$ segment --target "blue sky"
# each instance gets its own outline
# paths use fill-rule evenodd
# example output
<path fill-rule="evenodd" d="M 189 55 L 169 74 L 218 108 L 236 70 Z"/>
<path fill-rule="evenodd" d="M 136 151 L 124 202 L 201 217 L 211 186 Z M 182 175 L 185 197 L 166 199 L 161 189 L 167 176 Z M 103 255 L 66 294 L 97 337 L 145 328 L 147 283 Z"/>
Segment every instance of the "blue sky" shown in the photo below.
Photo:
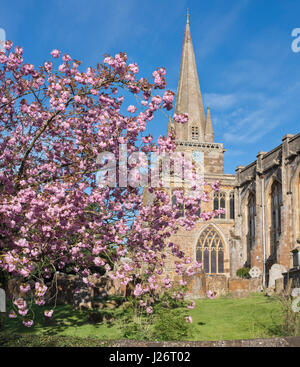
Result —
<path fill-rule="evenodd" d="M 190 8 L 190 23 L 201 89 L 205 106 L 210 106 L 216 142 L 223 143 L 226 150 L 224 157 L 225 173 L 233 173 L 237 165 L 247 165 L 256 159 L 257 152 L 270 150 L 281 143 L 282 138 L 286 133 L 297 134 L 300 130 L 300 53 L 292 52 L 292 29 L 300 27 L 300 0 L 226 0 L 212 0 L 208 1 L 192 0 L 181 1 L 161 0 L 113 0 L 109 2 L 102 0 L 25 0 L 1 1 L 0 16 L 0 28 L 5 30 L 6 38 L 24 47 L 25 60 L 37 65 L 48 59 L 52 49 L 57 48 L 82 61 L 84 67 L 102 62 L 104 54 L 114 54 L 121 51 L 127 52 L 130 61 L 136 61 L 140 68 L 140 76 L 150 77 L 155 67 L 166 66 L 168 87 L 176 92 L 179 73 L 181 49 L 187 8 Z M 167 132 L 167 118 L 159 111 L 157 117 L 151 121 L 148 131 L 156 137 Z"/>

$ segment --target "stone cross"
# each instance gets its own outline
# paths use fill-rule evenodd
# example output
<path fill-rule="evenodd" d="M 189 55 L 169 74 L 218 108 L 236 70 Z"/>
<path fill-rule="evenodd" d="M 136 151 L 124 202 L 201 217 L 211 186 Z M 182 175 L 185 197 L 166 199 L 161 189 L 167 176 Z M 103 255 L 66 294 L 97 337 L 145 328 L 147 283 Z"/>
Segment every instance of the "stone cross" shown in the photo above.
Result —
<path fill-rule="evenodd" d="M 1 289 L 0 287 L 0 313 L 5 313 L 6 311 L 6 298 L 4 289 Z"/>
<path fill-rule="evenodd" d="M 261 274 L 261 272 L 259 268 L 255 266 L 251 268 L 249 272 L 249 273 L 252 279 L 253 278 L 258 278 Z"/>

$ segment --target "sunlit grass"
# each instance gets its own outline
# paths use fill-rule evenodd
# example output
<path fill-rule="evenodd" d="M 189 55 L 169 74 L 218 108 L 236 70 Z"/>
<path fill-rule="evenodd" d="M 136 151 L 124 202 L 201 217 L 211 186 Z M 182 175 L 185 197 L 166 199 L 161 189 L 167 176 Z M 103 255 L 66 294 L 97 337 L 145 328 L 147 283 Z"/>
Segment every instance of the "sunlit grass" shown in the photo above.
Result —
<path fill-rule="evenodd" d="M 279 302 L 274 298 L 265 297 L 263 294 L 256 294 L 246 298 L 231 298 L 227 297 L 212 299 L 202 299 L 196 301 L 196 307 L 192 310 L 187 309 L 187 313 L 193 318 L 193 336 L 187 339 L 192 340 L 227 340 L 261 338 L 281 336 L 281 331 L 282 315 Z M 27 328 L 20 323 L 20 320 L 6 318 L 5 323 L 5 333 L 12 335 L 19 335 L 31 337 L 36 336 L 40 336 L 40 342 L 50 340 L 49 337 L 62 337 L 68 344 L 68 338 L 93 338 L 99 340 L 124 339 L 123 335 L 123 331 L 126 326 L 124 322 L 123 315 L 124 310 L 121 308 L 114 310 L 105 310 L 113 315 L 112 322 L 92 323 L 88 320 L 88 311 L 74 311 L 70 305 L 57 306 L 54 313 L 54 324 L 50 325 L 45 325 L 43 313 L 44 307 L 35 307 L 36 316 L 33 328 Z"/>

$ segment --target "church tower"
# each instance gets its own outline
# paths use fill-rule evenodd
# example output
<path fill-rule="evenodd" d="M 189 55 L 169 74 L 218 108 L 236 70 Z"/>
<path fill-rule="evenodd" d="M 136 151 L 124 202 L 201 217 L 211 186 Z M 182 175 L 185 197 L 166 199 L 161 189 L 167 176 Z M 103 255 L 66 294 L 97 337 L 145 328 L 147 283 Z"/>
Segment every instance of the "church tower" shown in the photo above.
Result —
<path fill-rule="evenodd" d="M 170 241 L 178 244 L 188 257 L 202 263 L 206 278 L 207 286 L 210 287 L 216 279 L 225 279 L 236 273 L 237 261 L 231 261 L 231 255 L 233 247 L 233 240 L 231 234 L 234 230 L 234 194 L 235 174 L 224 174 L 223 156 L 224 152 L 223 144 L 215 142 L 211 113 L 209 108 L 205 111 L 201 92 L 192 40 L 188 14 L 185 26 L 178 85 L 175 107 L 175 114 L 186 113 L 190 119 L 184 124 L 169 119 L 168 132 L 175 132 L 176 150 L 180 152 L 187 152 L 199 157 L 203 156 L 204 179 L 209 185 L 204 186 L 210 197 L 209 202 L 201 202 L 199 206 L 199 219 L 191 231 L 180 229 L 175 235 L 170 237 Z M 201 217 L 201 213 L 220 208 L 225 208 L 226 213 L 205 222 Z M 175 280 L 177 276 L 174 266 L 172 257 L 170 254 L 167 270 L 171 278 Z M 188 284 L 191 293 L 199 295 L 199 290 L 195 284 L 202 279 L 201 277 L 196 281 Z M 220 192 L 213 192 L 209 184 L 218 180 L 220 184 Z M 170 196 L 174 188 L 171 184 Z"/>
<path fill-rule="evenodd" d="M 203 104 L 198 75 L 194 51 L 192 41 L 188 13 L 185 29 L 182 49 L 180 71 L 175 107 L 175 114 L 186 113 L 189 117 L 188 123 L 184 124 L 178 123 L 174 121 L 168 125 L 168 130 L 175 129 L 176 142 L 178 151 L 199 151 L 204 153 L 204 165 L 205 173 L 216 173 L 220 174 L 224 173 L 223 154 L 223 144 L 214 143 L 214 135 L 210 109 L 207 109 L 206 118 Z"/>

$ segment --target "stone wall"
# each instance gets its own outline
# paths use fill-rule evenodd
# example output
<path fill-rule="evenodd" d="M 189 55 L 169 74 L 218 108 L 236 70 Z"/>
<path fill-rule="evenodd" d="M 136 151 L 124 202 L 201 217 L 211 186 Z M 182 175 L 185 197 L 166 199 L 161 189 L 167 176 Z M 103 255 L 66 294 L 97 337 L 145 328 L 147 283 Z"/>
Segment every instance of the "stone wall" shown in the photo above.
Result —
<path fill-rule="evenodd" d="M 185 278 L 187 282 L 187 294 L 188 298 L 205 298 L 208 291 L 214 292 L 219 296 L 224 296 L 229 294 L 235 297 L 245 297 L 250 295 L 250 293 L 257 293 L 262 291 L 262 277 L 256 278 L 247 279 L 235 278 L 229 278 L 224 275 L 215 275 L 205 274 L 204 272 L 200 272 L 196 274 Z"/>
<path fill-rule="evenodd" d="M 224 275 L 211 275 L 207 274 L 206 277 L 206 293 L 209 291 L 215 292 L 218 296 L 225 295 L 228 293 L 228 278 Z"/>
<path fill-rule="evenodd" d="M 90 276 L 88 279 L 90 283 L 94 284 L 94 287 L 86 285 L 79 276 L 61 273 L 57 273 L 57 277 L 56 281 L 57 287 L 52 285 L 51 283 L 46 283 L 50 291 L 45 299 L 48 304 L 54 304 L 61 305 L 70 304 L 77 308 L 92 308 L 95 303 L 100 302 L 98 301 L 112 295 L 122 294 L 122 290 L 119 284 L 115 282 L 107 276 L 97 278 Z M 22 296 L 19 289 L 23 279 L 13 278 L 8 281 L 6 292 L 8 299 L 18 298 Z M 34 289 L 34 282 L 30 281 L 31 285 L 31 289 Z M 123 295 L 126 295 L 126 290 L 124 290 Z"/>

